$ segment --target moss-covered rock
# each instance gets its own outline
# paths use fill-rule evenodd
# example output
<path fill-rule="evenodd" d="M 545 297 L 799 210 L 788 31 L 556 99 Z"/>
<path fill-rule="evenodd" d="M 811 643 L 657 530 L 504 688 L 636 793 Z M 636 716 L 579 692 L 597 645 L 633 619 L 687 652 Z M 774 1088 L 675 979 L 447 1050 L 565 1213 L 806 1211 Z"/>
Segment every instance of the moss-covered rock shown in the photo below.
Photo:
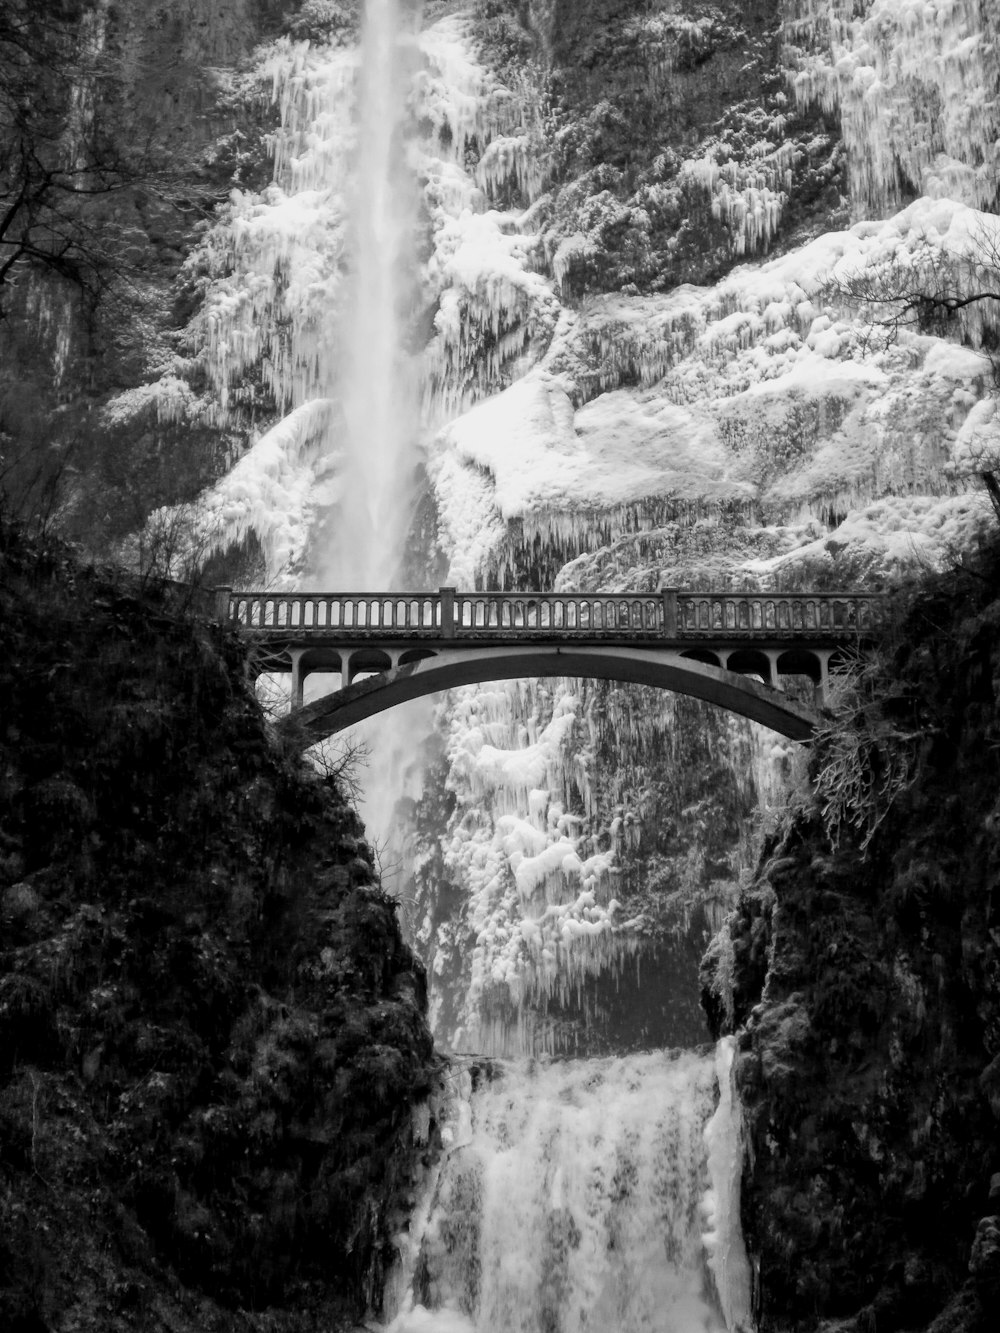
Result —
<path fill-rule="evenodd" d="M 167 593 L 77 568 L 64 549 L 0 533 L 0 604 L 6 649 L 0 671 L 4 707 L 0 739 L 0 1326 L 7 1328 L 310 1328 L 322 1314 L 325 1328 L 375 1302 L 427 1139 L 414 1145 L 410 1111 L 432 1086 L 435 1065 L 424 1015 L 425 977 L 399 935 L 394 905 L 379 889 L 357 819 L 336 790 L 275 745 L 246 680 L 245 652 L 237 639 L 178 610 Z"/>
<path fill-rule="evenodd" d="M 734 1027 L 738 1035 L 737 1081 L 747 1117 L 749 1150 L 744 1182 L 744 1226 L 759 1267 L 758 1301 L 762 1328 L 812 1327 L 820 1319 L 847 1319 L 847 1328 L 914 1329 L 984 1330 L 994 1325 L 997 1279 L 996 1198 L 990 1182 L 1000 1168 L 1000 1098 L 997 1093 L 1000 1046 L 1000 826 L 997 819 L 1000 761 L 997 557 L 994 551 L 979 566 L 932 578 L 912 595 L 874 676 L 867 726 L 907 749 L 908 780 L 893 787 L 891 803 L 875 811 L 842 811 L 839 846 L 831 848 L 821 811 L 798 819 L 768 851 L 757 877 L 706 960 L 703 975 L 716 1028 Z M 886 798 L 878 782 L 855 789 L 870 803 Z M 836 756 L 821 745 L 813 763 L 817 774 Z"/>

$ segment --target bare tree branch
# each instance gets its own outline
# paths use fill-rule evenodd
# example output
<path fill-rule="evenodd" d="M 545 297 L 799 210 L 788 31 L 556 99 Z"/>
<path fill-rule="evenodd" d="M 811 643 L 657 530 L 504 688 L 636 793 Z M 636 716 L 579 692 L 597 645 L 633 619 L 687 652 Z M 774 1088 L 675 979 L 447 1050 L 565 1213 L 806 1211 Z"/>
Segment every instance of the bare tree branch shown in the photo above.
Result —
<path fill-rule="evenodd" d="M 1000 396 L 1000 232 L 987 230 L 985 223 L 966 249 L 953 250 L 925 238 L 910 250 L 900 250 L 889 260 L 865 264 L 853 272 L 841 273 L 831 285 L 832 294 L 863 312 L 862 346 L 865 351 L 883 349 L 896 343 L 904 330 L 954 339 L 974 349 L 983 357 L 985 374 L 990 380 L 994 397 Z M 977 472 L 1000 522 L 1000 451 L 987 446 L 977 458 Z"/>

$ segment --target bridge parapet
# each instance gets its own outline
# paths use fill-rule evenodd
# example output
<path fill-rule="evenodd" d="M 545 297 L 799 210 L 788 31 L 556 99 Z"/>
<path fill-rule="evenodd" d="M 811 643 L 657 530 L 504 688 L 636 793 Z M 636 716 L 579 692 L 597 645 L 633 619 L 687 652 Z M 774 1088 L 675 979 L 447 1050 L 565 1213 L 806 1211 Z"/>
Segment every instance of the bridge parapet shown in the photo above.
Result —
<path fill-rule="evenodd" d="M 226 623 L 248 631 L 350 639 L 421 638 L 529 639 L 545 634 L 616 639 L 699 639 L 723 634 L 728 638 L 826 638 L 844 640 L 874 635 L 885 618 L 884 600 L 876 594 L 841 593 L 751 594 L 682 592 L 673 589 L 641 594 L 616 594 L 460 592 L 446 587 L 435 593 L 358 593 L 234 591 L 218 589 L 218 617 Z"/>

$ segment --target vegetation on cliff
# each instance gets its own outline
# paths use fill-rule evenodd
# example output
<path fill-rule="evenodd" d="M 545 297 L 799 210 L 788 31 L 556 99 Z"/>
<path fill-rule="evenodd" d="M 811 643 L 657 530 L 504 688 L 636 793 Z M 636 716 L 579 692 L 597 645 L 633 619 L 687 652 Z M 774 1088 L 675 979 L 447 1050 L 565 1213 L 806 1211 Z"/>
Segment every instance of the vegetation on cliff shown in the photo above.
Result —
<path fill-rule="evenodd" d="M 433 1081 L 433 1055 L 424 1017 L 424 977 L 398 932 L 394 906 L 379 889 L 357 819 L 334 787 L 275 746 L 246 681 L 246 651 L 236 638 L 185 613 L 171 593 L 77 567 L 61 546 L 31 540 L 5 526 L 0 532 L 0 602 L 5 646 L 0 676 L 0 1326 L 13 1333 L 47 1329 L 282 1329 L 329 1328 L 380 1298 L 381 1280 L 429 1132 L 411 1113 Z"/>
<path fill-rule="evenodd" d="M 705 961 L 706 999 L 717 1029 L 738 1033 L 737 1083 L 747 1116 L 748 1156 L 744 1182 L 744 1225 L 758 1268 L 757 1296 L 762 1329 L 814 1326 L 819 1317 L 847 1319 L 847 1328 L 969 1330 L 992 1328 L 1000 1285 L 1000 902 L 997 886 L 1000 869 L 1000 546 L 976 560 L 921 581 L 903 598 L 898 621 L 866 684 L 812 757 L 813 778 L 823 798 L 799 812 L 765 850 L 760 870 Z"/>

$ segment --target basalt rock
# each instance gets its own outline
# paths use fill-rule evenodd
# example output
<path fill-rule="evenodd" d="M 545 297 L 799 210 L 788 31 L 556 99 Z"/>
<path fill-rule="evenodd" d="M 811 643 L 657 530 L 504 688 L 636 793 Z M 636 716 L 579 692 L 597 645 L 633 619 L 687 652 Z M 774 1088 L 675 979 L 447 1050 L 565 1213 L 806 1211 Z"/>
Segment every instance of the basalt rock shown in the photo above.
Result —
<path fill-rule="evenodd" d="M 423 970 L 400 939 L 394 905 L 378 887 L 358 821 L 335 788 L 276 747 L 247 684 L 243 650 L 234 638 L 172 610 L 158 590 L 78 568 L 55 544 L 33 545 L 4 527 L 0 536 L 0 610 L 4 623 L 0 893 L 0 1327 L 171 1330 L 337 1328 L 380 1298 L 384 1273 L 436 1132 L 415 1110 L 435 1082 Z"/>
<path fill-rule="evenodd" d="M 824 1318 L 888 1333 L 895 1329 L 979 1330 L 996 1307 L 1000 1256 L 992 1179 L 999 1170 L 997 1072 L 1000 1049 L 1000 902 L 996 893 L 1000 855 L 995 816 L 1000 728 L 996 688 L 1000 666 L 993 647 L 1000 606 L 993 598 L 995 553 L 975 573 L 957 572 L 931 579 L 914 596 L 886 655 L 878 695 L 906 701 L 908 744 L 919 737 L 911 773 L 866 850 L 846 835 L 832 848 L 819 815 L 797 818 L 772 845 L 702 970 L 717 1031 L 730 1024 L 738 1038 L 737 1082 L 746 1117 L 748 1152 L 744 1176 L 743 1219 L 748 1245 L 759 1269 L 757 1300 L 762 1330 L 806 1326 Z"/>

